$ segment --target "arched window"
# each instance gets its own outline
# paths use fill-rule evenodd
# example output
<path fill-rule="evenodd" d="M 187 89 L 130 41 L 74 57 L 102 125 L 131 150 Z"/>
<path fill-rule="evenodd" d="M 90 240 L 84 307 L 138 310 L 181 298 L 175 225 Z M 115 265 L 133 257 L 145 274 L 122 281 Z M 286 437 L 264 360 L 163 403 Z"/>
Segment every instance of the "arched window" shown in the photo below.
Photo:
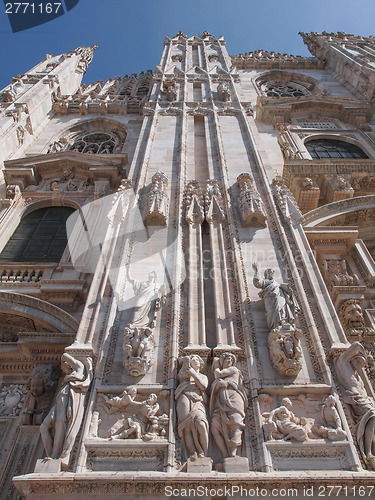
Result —
<path fill-rule="evenodd" d="M 59 262 L 65 249 L 67 243 L 66 222 L 68 218 L 75 210 L 70 207 L 49 207 L 36 210 L 30 213 L 23 218 L 6 245 L 0 255 L 0 261 L 11 262 Z"/>
<path fill-rule="evenodd" d="M 89 134 L 86 134 L 76 139 L 69 149 L 73 151 L 91 154 L 108 154 L 113 152 L 115 147 L 116 142 L 112 135 L 105 133 L 93 133 Z"/>
<path fill-rule="evenodd" d="M 337 140 L 331 139 L 319 139 L 315 140 L 312 140 L 305 143 L 307 149 L 313 159 L 336 158 L 368 158 L 368 156 L 357 146 L 353 144 Z"/>

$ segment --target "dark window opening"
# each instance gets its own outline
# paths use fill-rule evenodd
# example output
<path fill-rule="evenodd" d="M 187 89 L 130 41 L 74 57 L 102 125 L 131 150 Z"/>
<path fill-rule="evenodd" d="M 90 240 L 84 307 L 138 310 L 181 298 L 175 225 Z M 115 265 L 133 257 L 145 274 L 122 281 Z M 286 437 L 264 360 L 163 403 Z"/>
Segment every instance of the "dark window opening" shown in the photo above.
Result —
<path fill-rule="evenodd" d="M 59 262 L 67 244 L 66 221 L 75 210 L 70 207 L 49 207 L 36 210 L 25 216 L 21 221 L 6 245 L 0 255 L 0 261 L 9 262 Z"/>
<path fill-rule="evenodd" d="M 314 140 L 304 143 L 307 149 L 313 159 L 336 158 L 368 158 L 368 156 L 356 145 L 341 141 L 337 140 L 325 139 L 318 140 Z"/>

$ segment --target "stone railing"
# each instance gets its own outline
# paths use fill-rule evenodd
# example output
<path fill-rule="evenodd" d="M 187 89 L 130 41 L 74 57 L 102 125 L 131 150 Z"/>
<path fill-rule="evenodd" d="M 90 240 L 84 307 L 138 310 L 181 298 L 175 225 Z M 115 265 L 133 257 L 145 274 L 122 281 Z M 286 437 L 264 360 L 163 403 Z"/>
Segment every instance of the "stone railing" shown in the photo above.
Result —
<path fill-rule="evenodd" d="M 0 267 L 0 271 L 1 283 L 25 283 L 27 282 L 32 283 L 38 283 L 43 276 L 43 269 L 27 266 L 23 267 L 19 266 L 15 267 L 13 266 L 5 269 Z"/>

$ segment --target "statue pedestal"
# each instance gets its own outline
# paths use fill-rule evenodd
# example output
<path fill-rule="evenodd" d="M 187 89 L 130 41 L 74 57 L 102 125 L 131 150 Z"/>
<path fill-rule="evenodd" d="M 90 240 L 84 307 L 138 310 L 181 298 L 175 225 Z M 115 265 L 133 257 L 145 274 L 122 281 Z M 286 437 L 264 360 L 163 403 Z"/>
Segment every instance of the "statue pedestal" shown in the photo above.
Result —
<path fill-rule="evenodd" d="M 189 458 L 187 461 L 187 472 L 190 473 L 207 473 L 212 472 L 212 464 L 213 462 L 211 458 L 207 457 L 198 457 L 196 458 Z"/>
<path fill-rule="evenodd" d="M 228 457 L 230 458 L 225 458 L 223 461 L 223 471 L 227 473 L 248 473 L 249 471 L 249 463 L 247 458 L 245 457 Z"/>
<path fill-rule="evenodd" d="M 37 459 L 34 471 L 36 473 L 56 473 L 61 472 L 61 459 Z"/>

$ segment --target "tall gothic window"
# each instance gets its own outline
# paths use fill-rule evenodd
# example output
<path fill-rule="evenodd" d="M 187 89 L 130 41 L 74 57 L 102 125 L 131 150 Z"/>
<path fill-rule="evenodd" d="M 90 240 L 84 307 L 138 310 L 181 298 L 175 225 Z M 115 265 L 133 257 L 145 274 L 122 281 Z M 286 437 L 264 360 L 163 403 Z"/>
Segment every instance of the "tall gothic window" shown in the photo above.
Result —
<path fill-rule="evenodd" d="M 69 149 L 73 151 L 91 154 L 106 154 L 113 153 L 115 146 L 116 142 L 112 135 L 105 133 L 92 133 L 78 137 L 74 142 Z"/>
<path fill-rule="evenodd" d="M 49 207 L 36 210 L 30 213 L 23 218 L 6 245 L 0 255 L 0 261 L 11 262 L 59 262 L 67 244 L 66 221 L 75 210 L 70 207 Z"/>
<path fill-rule="evenodd" d="M 316 140 L 312 140 L 305 143 L 307 149 L 313 159 L 338 158 L 368 158 L 368 156 L 357 146 L 353 144 L 337 140 L 329 139 L 320 139 Z"/>

